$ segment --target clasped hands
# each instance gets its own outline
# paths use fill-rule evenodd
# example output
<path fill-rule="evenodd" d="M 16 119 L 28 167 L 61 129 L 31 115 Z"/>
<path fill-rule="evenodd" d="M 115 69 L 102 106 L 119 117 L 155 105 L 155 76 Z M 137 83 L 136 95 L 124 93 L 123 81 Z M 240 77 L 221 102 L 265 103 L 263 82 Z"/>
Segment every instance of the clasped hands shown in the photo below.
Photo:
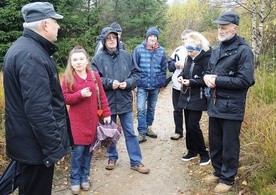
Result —
<path fill-rule="evenodd" d="M 121 89 L 125 89 L 127 85 L 127 83 L 125 82 L 121 82 L 121 84 L 118 80 L 114 80 L 112 86 L 114 90 L 120 88 Z"/>
<path fill-rule="evenodd" d="M 210 88 L 215 88 L 216 86 L 215 82 L 217 77 L 217 75 L 213 75 L 209 74 L 211 75 L 205 75 L 203 78 L 204 81 L 206 85 Z"/>
<path fill-rule="evenodd" d="M 183 79 L 183 77 L 181 76 L 177 78 L 178 82 L 186 86 L 189 86 L 190 84 L 190 83 L 189 79 Z"/>

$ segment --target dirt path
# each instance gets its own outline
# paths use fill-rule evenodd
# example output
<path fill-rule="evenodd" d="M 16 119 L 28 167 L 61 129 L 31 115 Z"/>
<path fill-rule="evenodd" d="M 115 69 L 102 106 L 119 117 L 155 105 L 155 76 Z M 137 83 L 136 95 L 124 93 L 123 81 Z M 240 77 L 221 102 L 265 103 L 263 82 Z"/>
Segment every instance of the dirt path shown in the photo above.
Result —
<path fill-rule="evenodd" d="M 210 169 L 210 165 L 204 168 L 199 167 L 199 159 L 194 160 L 191 162 L 185 163 L 181 161 L 181 157 L 186 150 L 183 139 L 176 141 L 172 141 L 170 137 L 174 130 L 174 126 L 173 122 L 172 113 L 171 90 L 170 85 L 166 89 L 161 92 L 157 103 L 156 116 L 153 126 L 154 131 L 158 134 L 158 138 L 154 139 L 148 138 L 147 142 L 140 144 L 143 157 L 143 163 L 152 170 L 149 175 L 144 175 L 130 169 L 129 159 L 127 153 L 124 140 L 124 137 L 121 137 L 118 146 L 119 159 L 115 170 L 108 171 L 104 168 L 107 162 L 107 159 L 105 155 L 99 153 L 95 155 L 92 162 L 91 179 L 92 188 L 89 192 L 82 191 L 81 194 L 85 195 L 92 194 L 109 195 L 113 194 L 120 195 L 138 195 L 142 194 L 147 195 L 164 194 L 205 194 L 210 193 L 208 188 L 202 189 L 198 192 L 197 188 L 202 185 L 201 180 L 193 175 L 205 174 Z M 69 187 L 68 177 L 60 176 L 63 177 L 56 185 L 53 192 L 54 195 L 67 195 L 71 194 Z M 202 125 L 203 129 L 206 129 L 206 117 L 204 117 L 205 122 Z M 137 125 L 137 121 L 135 121 L 135 128 Z"/>

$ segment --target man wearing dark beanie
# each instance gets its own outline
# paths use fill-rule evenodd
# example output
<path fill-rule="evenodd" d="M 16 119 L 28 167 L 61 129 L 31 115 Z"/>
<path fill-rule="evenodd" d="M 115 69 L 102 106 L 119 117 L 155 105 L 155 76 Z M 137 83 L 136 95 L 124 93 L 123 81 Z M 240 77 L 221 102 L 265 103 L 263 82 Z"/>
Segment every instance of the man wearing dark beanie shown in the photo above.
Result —
<path fill-rule="evenodd" d="M 147 141 L 146 136 L 153 138 L 157 138 L 157 135 L 152 131 L 152 126 L 154 119 L 155 109 L 157 101 L 160 88 L 165 86 L 166 82 L 166 73 L 167 65 L 165 51 L 163 47 L 161 47 L 158 41 L 159 35 L 159 30 L 155 27 L 150 27 L 146 33 L 146 40 L 144 41 L 135 48 L 133 55 L 134 60 L 138 65 L 141 71 L 141 75 L 138 81 L 137 86 L 137 101 L 138 121 L 139 143 Z M 145 105 L 147 101 L 147 106 Z"/>
<path fill-rule="evenodd" d="M 214 21 L 218 26 L 218 39 L 220 42 L 219 46 L 213 48 L 207 71 L 203 78 L 206 84 L 210 89 L 208 106 L 209 124 L 209 141 L 211 162 L 214 169 L 213 174 L 204 178 L 204 181 L 209 184 L 216 183 L 217 184 L 214 190 L 215 193 L 223 193 L 229 191 L 234 183 L 238 168 L 239 161 L 240 145 L 239 136 L 242 122 L 244 118 L 246 95 L 249 87 L 251 87 L 254 83 L 254 57 L 251 49 L 243 38 L 237 35 L 239 22 L 239 16 L 233 12 L 225 12 L 218 19 Z"/>

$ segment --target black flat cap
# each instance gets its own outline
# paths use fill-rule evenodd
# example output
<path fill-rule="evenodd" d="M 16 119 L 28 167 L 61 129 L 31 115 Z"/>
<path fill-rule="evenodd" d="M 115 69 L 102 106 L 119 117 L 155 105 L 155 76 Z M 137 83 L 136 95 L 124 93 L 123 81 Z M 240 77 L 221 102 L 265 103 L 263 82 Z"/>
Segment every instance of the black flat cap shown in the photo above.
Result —
<path fill-rule="evenodd" d="M 213 21 L 213 23 L 224 25 L 232 23 L 233 24 L 239 25 L 239 22 L 240 18 L 236 13 L 232 12 L 227 12 L 223 13 L 223 14 L 219 16 L 217 20 Z"/>

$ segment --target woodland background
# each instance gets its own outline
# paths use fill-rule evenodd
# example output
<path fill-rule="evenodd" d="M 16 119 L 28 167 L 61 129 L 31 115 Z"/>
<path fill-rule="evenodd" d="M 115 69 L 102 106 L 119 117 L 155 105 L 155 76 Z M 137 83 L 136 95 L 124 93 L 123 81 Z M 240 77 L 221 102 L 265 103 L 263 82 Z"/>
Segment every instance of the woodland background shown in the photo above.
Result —
<path fill-rule="evenodd" d="M 246 184 L 253 192 L 260 194 L 273 194 L 276 190 L 276 119 L 275 115 L 276 103 L 275 74 L 276 70 L 275 59 L 275 51 L 276 37 L 275 33 L 276 17 L 275 8 L 276 2 L 272 0 L 173 0 L 168 2 L 164 0 L 53 0 L 48 2 L 53 3 L 57 12 L 63 15 L 64 19 L 59 23 L 61 27 L 57 43 L 59 50 L 55 56 L 60 74 L 66 65 L 69 51 L 76 45 L 82 45 L 93 56 L 97 37 L 103 27 L 108 26 L 115 21 L 123 27 L 123 34 L 122 38 L 128 51 L 132 52 L 136 45 L 142 42 L 145 38 L 146 30 L 152 26 L 158 27 L 160 31 L 159 41 L 166 49 L 167 57 L 180 43 L 180 33 L 187 28 L 201 32 L 207 37 L 212 45 L 216 44 L 217 28 L 212 22 L 222 12 L 228 10 L 235 10 L 241 17 L 239 35 L 243 36 L 252 47 L 255 57 L 255 72 L 256 84 L 250 89 L 248 97 L 246 115 L 241 134 L 241 165 L 246 168 L 240 173 Z M 2 68 L 3 58 L 8 48 L 22 33 L 22 26 L 23 20 L 20 10 L 24 4 L 35 1 L 19 0 L 1 0 L 0 5 L 0 68 Z M 0 132 L 0 173 L 9 161 L 5 155 L 4 120 L 4 100 L 2 75 L 1 73 L 0 98 L 1 127 Z"/>

